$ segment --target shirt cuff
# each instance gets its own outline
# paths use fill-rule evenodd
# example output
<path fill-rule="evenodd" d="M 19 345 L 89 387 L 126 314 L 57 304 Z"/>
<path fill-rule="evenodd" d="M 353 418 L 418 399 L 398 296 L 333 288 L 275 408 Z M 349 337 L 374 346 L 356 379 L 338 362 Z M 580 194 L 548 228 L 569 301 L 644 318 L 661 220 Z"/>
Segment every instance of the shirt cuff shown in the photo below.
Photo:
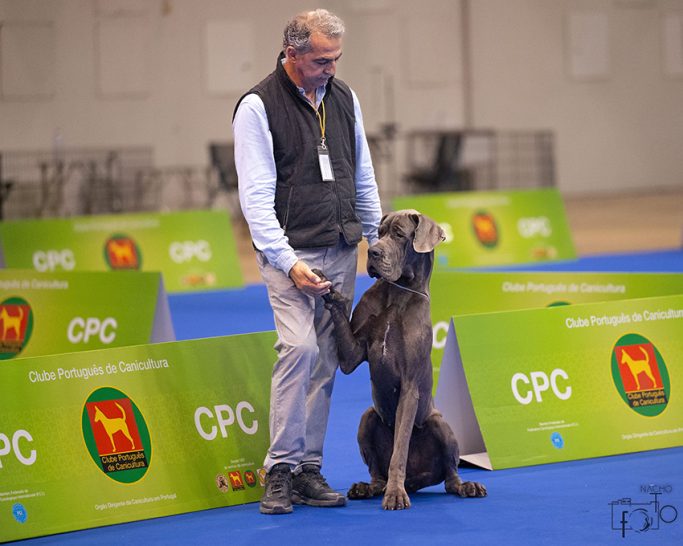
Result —
<path fill-rule="evenodd" d="M 295 253 L 292 251 L 282 253 L 276 260 L 275 267 L 281 270 L 287 275 L 289 275 L 289 272 L 293 266 L 298 260 L 298 258 Z"/>

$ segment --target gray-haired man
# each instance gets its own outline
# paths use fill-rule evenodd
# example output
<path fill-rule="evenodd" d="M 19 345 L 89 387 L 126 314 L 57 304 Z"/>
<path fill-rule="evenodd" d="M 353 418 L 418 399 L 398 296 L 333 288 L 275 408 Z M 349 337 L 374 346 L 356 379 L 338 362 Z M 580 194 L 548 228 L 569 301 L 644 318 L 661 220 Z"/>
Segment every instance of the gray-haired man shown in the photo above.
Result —
<path fill-rule="evenodd" d="M 346 497 L 330 488 L 320 472 L 332 390 L 338 363 L 331 318 L 320 297 L 332 286 L 352 301 L 357 265 L 357 245 L 363 235 L 373 244 L 381 217 L 381 207 L 357 97 L 345 83 L 334 78 L 337 63 L 342 53 L 343 21 L 324 9 L 297 14 L 287 25 L 275 70 L 239 100 L 233 119 L 233 125 L 241 207 L 250 230 L 262 278 L 266 284 L 278 334 L 278 359 L 272 374 L 270 412 L 270 445 L 264 464 L 267 471 L 266 489 L 259 508 L 265 514 L 291 513 L 292 503 L 318 506 L 345 506 Z M 323 281 L 311 271 L 314 267 L 324 271 L 329 281 Z"/>

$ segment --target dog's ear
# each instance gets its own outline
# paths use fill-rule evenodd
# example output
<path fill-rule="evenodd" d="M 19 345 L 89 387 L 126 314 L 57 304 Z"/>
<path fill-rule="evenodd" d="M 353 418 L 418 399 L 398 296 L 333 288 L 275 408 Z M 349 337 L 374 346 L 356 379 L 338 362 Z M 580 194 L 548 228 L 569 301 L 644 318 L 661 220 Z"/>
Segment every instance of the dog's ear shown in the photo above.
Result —
<path fill-rule="evenodd" d="M 392 212 L 388 212 L 390 213 L 385 213 L 381 218 L 380 223 L 378 227 L 378 231 L 380 234 L 383 233 L 386 228 L 387 224 L 391 217 L 394 213 Z"/>
<path fill-rule="evenodd" d="M 416 222 L 417 226 L 413 242 L 413 247 L 416 252 L 421 253 L 431 252 L 439 243 L 445 240 L 445 234 L 442 228 L 430 218 L 418 213 L 413 215 L 413 218 Z"/>

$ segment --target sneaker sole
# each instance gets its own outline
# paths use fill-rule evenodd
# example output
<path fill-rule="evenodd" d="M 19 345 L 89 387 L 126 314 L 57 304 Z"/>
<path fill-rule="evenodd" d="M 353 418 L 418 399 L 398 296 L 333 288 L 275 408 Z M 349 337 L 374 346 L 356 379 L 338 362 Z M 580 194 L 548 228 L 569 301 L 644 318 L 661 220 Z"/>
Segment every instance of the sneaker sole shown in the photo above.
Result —
<path fill-rule="evenodd" d="M 292 506 L 279 506 L 269 507 L 259 506 L 260 513 L 269 515 L 273 515 L 288 514 L 293 512 Z"/>
<path fill-rule="evenodd" d="M 324 500 L 310 498 L 301 495 L 295 491 L 292 491 L 291 500 L 293 504 L 301 505 L 305 505 L 317 507 L 338 507 L 345 506 L 347 502 L 346 497 L 342 496 L 336 499 Z"/>

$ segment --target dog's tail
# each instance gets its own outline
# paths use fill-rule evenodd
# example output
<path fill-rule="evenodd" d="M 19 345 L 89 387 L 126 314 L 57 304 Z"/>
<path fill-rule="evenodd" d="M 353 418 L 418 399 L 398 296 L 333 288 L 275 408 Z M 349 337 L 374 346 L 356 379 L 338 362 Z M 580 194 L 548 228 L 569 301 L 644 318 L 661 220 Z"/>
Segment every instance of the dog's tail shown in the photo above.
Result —
<path fill-rule="evenodd" d="M 121 412 L 123 421 L 126 422 L 126 415 L 125 410 L 117 403 L 119 402 L 115 402 L 115 404 L 119 409 Z"/>
<path fill-rule="evenodd" d="M 648 365 L 649 365 L 649 354 L 645 349 L 644 347 L 640 346 L 639 347 L 640 351 L 642 352 Z"/>

